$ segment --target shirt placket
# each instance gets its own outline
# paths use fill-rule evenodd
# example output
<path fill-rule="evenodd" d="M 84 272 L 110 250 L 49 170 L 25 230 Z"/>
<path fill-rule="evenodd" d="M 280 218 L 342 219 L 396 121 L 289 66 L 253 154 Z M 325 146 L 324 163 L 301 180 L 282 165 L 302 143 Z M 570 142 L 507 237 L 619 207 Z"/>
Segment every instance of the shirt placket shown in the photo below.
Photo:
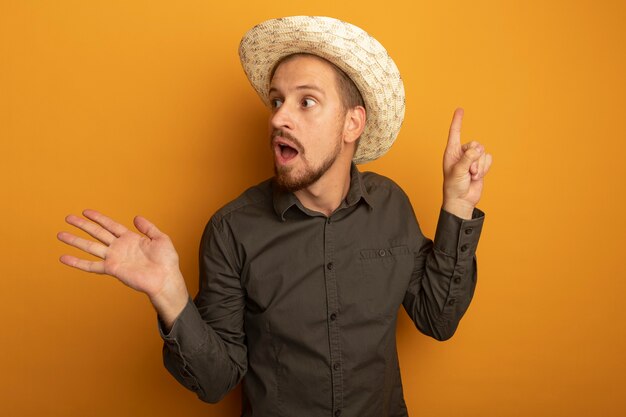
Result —
<path fill-rule="evenodd" d="M 330 350 L 330 366 L 332 390 L 333 394 L 333 416 L 338 417 L 342 414 L 343 402 L 342 363 L 341 359 L 340 330 L 338 325 L 339 319 L 339 309 L 337 287 L 336 261 L 334 258 L 334 237 L 335 228 L 331 217 L 326 219 L 324 233 L 325 282 L 327 306 L 327 316 Z"/>

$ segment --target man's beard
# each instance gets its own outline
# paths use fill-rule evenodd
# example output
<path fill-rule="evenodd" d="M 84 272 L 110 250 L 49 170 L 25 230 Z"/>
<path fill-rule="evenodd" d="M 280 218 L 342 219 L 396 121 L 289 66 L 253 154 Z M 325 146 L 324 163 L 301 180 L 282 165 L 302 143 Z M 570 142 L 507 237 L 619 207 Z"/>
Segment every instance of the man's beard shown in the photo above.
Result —
<path fill-rule="evenodd" d="M 275 184 L 282 190 L 288 192 L 295 192 L 301 190 L 310 186 L 316 182 L 327 172 L 337 159 L 341 151 L 341 142 L 339 139 L 336 146 L 331 154 L 315 169 L 305 165 L 305 172 L 297 177 L 290 175 L 294 167 L 280 167 L 274 166 L 275 176 Z M 303 159 L 303 162 L 307 162 L 304 156 L 304 149 L 296 138 L 285 132 L 273 132 L 272 137 L 278 135 L 289 139 L 298 145 L 301 152 L 298 156 Z"/>

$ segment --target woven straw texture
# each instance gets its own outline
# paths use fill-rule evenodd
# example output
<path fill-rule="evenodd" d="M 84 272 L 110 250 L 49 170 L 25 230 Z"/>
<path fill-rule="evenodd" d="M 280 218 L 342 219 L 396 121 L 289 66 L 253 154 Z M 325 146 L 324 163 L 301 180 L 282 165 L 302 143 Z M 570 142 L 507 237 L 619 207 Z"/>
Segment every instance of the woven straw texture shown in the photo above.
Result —
<path fill-rule="evenodd" d="M 405 109 L 405 92 L 398 68 L 380 43 L 366 32 L 352 24 L 328 17 L 294 16 L 265 21 L 249 30 L 242 38 L 239 49 L 240 59 L 244 70 L 253 87 L 266 105 L 270 105 L 268 95 L 270 84 L 270 74 L 276 62 L 285 56 L 300 52 L 313 54 L 326 59 L 341 68 L 354 82 L 364 99 L 367 113 L 367 122 L 361 137 L 359 146 L 353 159 L 355 163 L 365 163 L 376 159 L 386 153 L 396 139 L 404 117 Z"/>

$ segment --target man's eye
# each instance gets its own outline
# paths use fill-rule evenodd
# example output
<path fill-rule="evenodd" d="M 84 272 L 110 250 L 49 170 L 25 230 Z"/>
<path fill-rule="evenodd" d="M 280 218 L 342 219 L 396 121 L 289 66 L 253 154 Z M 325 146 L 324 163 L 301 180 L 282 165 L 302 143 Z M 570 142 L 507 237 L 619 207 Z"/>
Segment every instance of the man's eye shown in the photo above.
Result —
<path fill-rule="evenodd" d="M 306 98 L 302 100 L 302 106 L 306 108 L 314 106 L 316 104 L 315 100 L 314 100 L 310 98 Z"/>
<path fill-rule="evenodd" d="M 276 109 L 280 107 L 283 103 L 284 102 L 280 99 L 275 98 L 270 100 L 270 105 L 271 103 L 272 108 Z"/>

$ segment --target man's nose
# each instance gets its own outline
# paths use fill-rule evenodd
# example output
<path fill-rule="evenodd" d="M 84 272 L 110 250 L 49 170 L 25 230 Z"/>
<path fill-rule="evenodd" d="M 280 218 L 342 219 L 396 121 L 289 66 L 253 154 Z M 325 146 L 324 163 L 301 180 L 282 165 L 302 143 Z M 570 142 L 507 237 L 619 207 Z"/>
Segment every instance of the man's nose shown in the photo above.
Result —
<path fill-rule="evenodd" d="M 293 129 L 294 126 L 292 110 L 289 109 L 289 105 L 287 103 L 283 103 L 281 106 L 274 110 L 273 114 L 271 116 L 270 120 L 272 127 L 276 129 L 280 129 L 284 128 Z"/>

